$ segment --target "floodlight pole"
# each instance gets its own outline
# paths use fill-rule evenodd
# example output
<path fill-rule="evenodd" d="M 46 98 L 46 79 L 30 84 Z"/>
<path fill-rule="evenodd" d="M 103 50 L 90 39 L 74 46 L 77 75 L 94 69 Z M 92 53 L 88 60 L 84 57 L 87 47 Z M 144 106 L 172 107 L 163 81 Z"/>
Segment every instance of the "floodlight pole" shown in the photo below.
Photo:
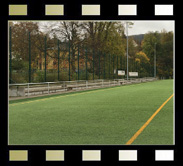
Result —
<path fill-rule="evenodd" d="M 154 56 L 154 77 L 156 77 L 156 43 L 155 43 Z"/>
<path fill-rule="evenodd" d="M 126 29 L 127 41 L 127 81 L 128 79 L 128 22 L 126 22 Z"/>

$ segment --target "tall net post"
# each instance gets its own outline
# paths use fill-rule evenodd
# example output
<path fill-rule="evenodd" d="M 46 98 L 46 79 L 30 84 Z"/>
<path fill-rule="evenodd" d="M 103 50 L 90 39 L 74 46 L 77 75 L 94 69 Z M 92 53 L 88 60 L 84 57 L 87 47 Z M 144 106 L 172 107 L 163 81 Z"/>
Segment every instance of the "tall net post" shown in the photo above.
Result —
<path fill-rule="evenodd" d="M 127 65 L 126 63 L 127 69 L 127 81 L 128 79 L 128 23 L 126 23 L 126 28 L 127 40 Z"/>
<path fill-rule="evenodd" d="M 47 50 L 47 42 L 46 44 L 47 40 L 47 37 L 45 35 L 45 51 L 44 49 L 45 53 L 44 51 L 45 55 L 45 72 L 44 79 L 46 83 L 46 62 Z"/>
<path fill-rule="evenodd" d="M 85 57 L 86 55 L 85 59 L 86 57 L 85 61 L 86 59 L 86 65 L 85 63 L 86 67 L 86 80 L 88 80 L 87 69 L 87 48 L 85 48 Z"/>
<path fill-rule="evenodd" d="M 99 80 L 100 78 L 100 52 L 99 54 Z"/>
<path fill-rule="evenodd" d="M 117 63 L 116 74 L 118 80 L 118 55 L 117 57 Z"/>
<path fill-rule="evenodd" d="M 78 81 L 79 79 L 79 43 L 78 45 Z"/>
<path fill-rule="evenodd" d="M 120 67 L 122 71 L 122 56 L 120 56 Z M 121 77 L 123 77 L 122 75 Z"/>
<path fill-rule="evenodd" d="M 109 55 L 109 80 L 110 78 L 110 53 Z"/>
<path fill-rule="evenodd" d="M 113 80 L 114 78 L 114 54 L 113 57 L 113 73 L 112 71 L 113 75 Z"/>
<path fill-rule="evenodd" d="M 94 68 L 94 60 L 95 52 L 93 48 L 93 81 L 94 79 L 94 73 L 95 75 Z"/>
<path fill-rule="evenodd" d="M 9 81 L 11 85 L 12 82 L 12 30 L 10 26 L 9 31 Z"/>
<path fill-rule="evenodd" d="M 105 52 L 104 54 L 104 80 L 105 78 Z"/>
<path fill-rule="evenodd" d="M 70 80 L 70 40 L 69 42 L 69 82 Z"/>
<path fill-rule="evenodd" d="M 30 31 L 29 34 L 29 83 L 31 83 L 31 40 Z"/>
<path fill-rule="evenodd" d="M 58 45 L 58 82 L 60 80 L 59 75 L 59 60 L 60 62 L 59 56 L 60 52 L 59 43 L 60 43 L 58 39 L 57 43 Z"/>

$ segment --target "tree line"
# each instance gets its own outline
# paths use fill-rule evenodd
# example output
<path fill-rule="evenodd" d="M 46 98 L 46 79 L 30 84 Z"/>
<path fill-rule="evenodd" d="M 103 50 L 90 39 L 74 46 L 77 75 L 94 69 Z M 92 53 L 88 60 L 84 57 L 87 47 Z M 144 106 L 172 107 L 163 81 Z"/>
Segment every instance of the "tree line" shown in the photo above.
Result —
<path fill-rule="evenodd" d="M 86 79 L 86 72 L 89 80 L 90 79 L 106 78 L 104 79 L 121 78 L 116 74 L 114 73 L 114 69 L 126 70 L 126 61 L 127 37 L 125 34 L 125 22 L 109 21 L 104 22 L 98 21 L 73 21 L 33 22 L 10 22 L 9 26 L 11 29 L 11 39 L 9 44 L 9 48 L 11 45 L 11 62 L 12 80 L 15 82 L 28 82 L 28 78 L 30 66 L 31 64 L 31 72 L 32 82 L 39 82 L 44 81 L 44 70 L 47 69 L 47 81 L 74 80 L 78 79 L 78 67 L 80 70 L 80 79 Z M 157 76 L 168 78 L 173 76 L 173 32 L 167 32 L 164 30 L 161 32 L 148 32 L 140 42 L 132 37 L 129 37 L 128 42 L 129 71 L 135 71 L 139 72 L 140 77 L 150 76 L 154 76 L 154 56 L 156 52 L 156 60 Z M 72 78 L 68 78 L 68 72 L 70 72 Z M 46 59 L 45 59 L 45 43 L 46 45 Z M 30 60 L 30 48 L 31 50 L 31 63 Z"/>

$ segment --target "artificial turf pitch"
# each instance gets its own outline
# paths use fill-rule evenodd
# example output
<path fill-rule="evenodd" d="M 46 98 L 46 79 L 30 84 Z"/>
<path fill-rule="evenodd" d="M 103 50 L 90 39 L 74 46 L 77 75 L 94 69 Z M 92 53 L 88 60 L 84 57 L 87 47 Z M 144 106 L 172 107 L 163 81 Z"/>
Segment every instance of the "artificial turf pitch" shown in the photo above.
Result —
<path fill-rule="evenodd" d="M 81 92 L 77 92 L 68 94 L 55 95 L 44 97 L 14 101 L 9 101 L 9 145 L 89 145 L 124 145 L 144 124 L 152 115 L 173 93 L 173 80 L 160 80 L 158 81 L 128 85 Z M 145 145 L 158 144 L 169 145 L 173 144 L 173 132 L 174 128 L 173 121 L 173 97 L 168 102 L 154 118 L 150 123 L 134 141 L 132 144 Z"/>

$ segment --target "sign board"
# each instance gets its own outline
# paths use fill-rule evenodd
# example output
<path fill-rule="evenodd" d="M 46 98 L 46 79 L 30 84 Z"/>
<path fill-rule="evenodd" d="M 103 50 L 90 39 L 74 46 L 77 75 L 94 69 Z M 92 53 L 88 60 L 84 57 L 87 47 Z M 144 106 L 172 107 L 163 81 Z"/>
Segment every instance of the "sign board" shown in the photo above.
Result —
<path fill-rule="evenodd" d="M 118 75 L 122 76 L 125 75 L 125 71 L 123 70 L 118 70 Z"/>
<path fill-rule="evenodd" d="M 138 72 L 129 72 L 129 76 L 138 76 Z"/>

